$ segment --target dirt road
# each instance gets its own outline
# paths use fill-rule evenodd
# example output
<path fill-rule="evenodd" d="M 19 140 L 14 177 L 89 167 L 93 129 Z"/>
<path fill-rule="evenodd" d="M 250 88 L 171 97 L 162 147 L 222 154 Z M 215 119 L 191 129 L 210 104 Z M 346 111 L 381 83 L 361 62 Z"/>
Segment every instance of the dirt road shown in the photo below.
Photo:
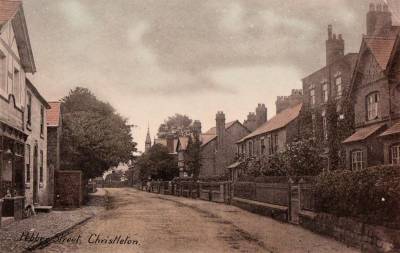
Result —
<path fill-rule="evenodd" d="M 62 240 L 61 240 L 35 252 L 110 252 L 114 253 L 125 252 L 262 252 L 316 252 L 320 253 L 337 252 L 358 252 L 331 239 L 314 234 L 297 226 L 281 223 L 271 219 L 253 214 L 232 206 L 197 200 L 155 194 L 143 192 L 132 189 L 109 189 L 110 201 L 107 210 L 85 224 L 75 229 Z"/>

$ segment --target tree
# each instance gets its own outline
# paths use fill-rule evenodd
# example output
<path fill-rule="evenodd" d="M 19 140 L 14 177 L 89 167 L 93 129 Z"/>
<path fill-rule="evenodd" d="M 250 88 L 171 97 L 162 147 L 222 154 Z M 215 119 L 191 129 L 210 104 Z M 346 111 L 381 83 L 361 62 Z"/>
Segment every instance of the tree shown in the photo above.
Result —
<path fill-rule="evenodd" d="M 62 158 L 61 165 L 63 169 L 70 169 L 81 170 L 85 179 L 93 178 L 101 175 L 111 167 L 118 166 L 118 164 L 127 162 L 133 158 L 133 154 L 136 150 L 136 145 L 131 134 L 131 125 L 128 124 L 126 119 L 117 114 L 114 108 L 109 104 L 99 100 L 86 88 L 77 87 L 62 99 L 62 123 L 63 121 L 61 153 Z"/>
<path fill-rule="evenodd" d="M 169 154 L 168 148 L 160 144 L 155 144 L 146 152 L 139 157 L 137 161 L 137 165 L 140 171 L 140 178 L 143 182 L 149 179 L 168 181 L 179 175 L 179 170 L 177 166 L 177 162 L 175 157 Z"/>
<path fill-rule="evenodd" d="M 173 116 L 168 117 L 168 119 L 164 121 L 164 123 L 159 126 L 158 135 L 161 139 L 162 138 L 166 136 L 163 136 L 169 133 L 179 134 L 179 132 L 190 131 L 190 126 L 192 122 L 192 118 L 191 120 L 187 115 L 178 114 L 178 113 Z"/>
<path fill-rule="evenodd" d="M 199 175 L 201 166 L 201 143 L 198 132 L 197 134 L 196 132 L 193 137 L 189 136 L 189 140 L 187 150 L 187 157 L 189 174 L 193 175 L 194 178 L 197 179 Z"/>

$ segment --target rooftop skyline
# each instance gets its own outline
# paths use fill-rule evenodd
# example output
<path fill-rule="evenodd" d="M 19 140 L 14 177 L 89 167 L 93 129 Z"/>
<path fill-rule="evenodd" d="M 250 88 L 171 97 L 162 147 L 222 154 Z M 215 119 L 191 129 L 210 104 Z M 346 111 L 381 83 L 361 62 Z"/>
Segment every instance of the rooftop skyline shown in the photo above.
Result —
<path fill-rule="evenodd" d="M 289 95 L 291 90 L 301 88 L 301 79 L 325 65 L 325 45 L 328 24 L 332 24 L 334 33 L 342 34 L 346 44 L 346 52 L 358 52 L 362 35 L 366 33 L 365 18 L 370 4 L 383 1 L 345 0 L 324 1 L 308 0 L 265 1 L 261 0 L 181 1 L 95 0 L 24 0 L 24 8 L 38 72 L 30 79 L 48 101 L 59 100 L 75 86 L 89 87 L 100 99 L 110 102 L 115 109 L 137 126 L 133 131 L 139 150 L 143 151 L 149 121 L 151 137 L 155 136 L 158 127 L 167 117 L 179 112 L 201 121 L 204 131 L 215 125 L 215 115 L 217 111 L 223 110 L 228 122 L 237 119 L 243 122 L 249 111 L 254 111 L 258 103 L 266 103 L 269 119 L 275 114 L 275 101 L 277 96 Z M 388 1 L 395 24 L 399 24 L 399 2 Z"/>

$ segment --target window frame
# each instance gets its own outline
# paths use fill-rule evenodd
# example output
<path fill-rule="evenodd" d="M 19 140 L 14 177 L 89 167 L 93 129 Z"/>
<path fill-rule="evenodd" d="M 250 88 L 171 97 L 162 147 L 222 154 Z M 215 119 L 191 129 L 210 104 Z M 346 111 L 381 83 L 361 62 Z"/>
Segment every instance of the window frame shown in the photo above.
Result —
<path fill-rule="evenodd" d="M 44 137 L 44 107 L 45 106 L 41 105 L 40 110 L 40 133 L 41 137 Z"/>
<path fill-rule="evenodd" d="M 341 98 L 343 95 L 343 80 L 341 75 L 339 72 L 335 78 L 336 95 L 337 98 Z M 341 80 L 340 81 L 340 82 L 337 81 Z"/>
<path fill-rule="evenodd" d="M 375 91 L 370 93 L 365 97 L 366 113 L 366 120 L 369 121 L 375 120 L 379 118 L 379 109 L 380 95 L 378 91 Z M 371 97 L 372 99 L 372 100 L 370 99 Z"/>
<path fill-rule="evenodd" d="M 400 165 L 400 143 L 396 143 L 390 146 L 390 150 L 391 164 L 394 165 Z M 395 155 L 396 153 L 396 157 Z"/>
<path fill-rule="evenodd" d="M 33 125 L 32 124 L 32 96 L 31 92 L 28 91 L 27 94 L 27 101 L 26 105 L 27 109 L 27 120 L 26 124 L 29 126 Z"/>
<path fill-rule="evenodd" d="M 328 83 L 327 81 L 323 81 L 322 84 L 322 101 L 323 103 L 327 103 L 329 99 L 329 90 Z"/>
<path fill-rule="evenodd" d="M 354 149 L 356 150 L 352 150 L 351 155 L 351 169 L 354 170 L 363 169 L 365 168 L 365 164 L 364 151 L 360 149 Z"/>

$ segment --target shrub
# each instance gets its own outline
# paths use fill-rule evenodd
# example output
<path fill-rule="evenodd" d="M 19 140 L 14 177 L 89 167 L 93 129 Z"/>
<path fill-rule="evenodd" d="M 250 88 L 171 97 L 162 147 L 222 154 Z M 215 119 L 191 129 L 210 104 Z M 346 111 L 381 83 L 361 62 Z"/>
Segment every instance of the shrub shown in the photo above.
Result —
<path fill-rule="evenodd" d="M 331 213 L 340 216 L 357 218 L 364 222 L 372 224 L 400 224 L 400 215 L 398 211 L 400 207 L 400 166 L 378 166 L 365 169 L 352 171 L 343 171 L 323 172 L 317 178 L 314 193 L 316 197 L 316 207 L 317 211 Z"/>

